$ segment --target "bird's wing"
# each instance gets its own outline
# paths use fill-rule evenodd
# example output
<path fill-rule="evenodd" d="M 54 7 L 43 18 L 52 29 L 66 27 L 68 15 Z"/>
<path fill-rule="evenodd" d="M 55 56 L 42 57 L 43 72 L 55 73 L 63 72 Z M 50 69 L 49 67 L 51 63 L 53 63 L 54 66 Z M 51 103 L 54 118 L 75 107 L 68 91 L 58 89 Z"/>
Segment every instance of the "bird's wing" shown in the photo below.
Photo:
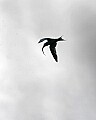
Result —
<path fill-rule="evenodd" d="M 50 50 L 52 54 L 54 59 L 55 59 L 56 62 L 58 62 L 58 60 L 55 47 L 56 47 L 56 43 L 52 45 L 50 45 Z"/>
<path fill-rule="evenodd" d="M 46 44 L 45 42 L 42 48 L 42 51 L 45 56 L 43 49 L 45 49 L 43 48 L 49 45 L 47 41 Z"/>
<path fill-rule="evenodd" d="M 41 40 L 37 43 L 40 43 L 46 40 L 48 41 L 50 38 L 44 38 L 40 39 Z"/>

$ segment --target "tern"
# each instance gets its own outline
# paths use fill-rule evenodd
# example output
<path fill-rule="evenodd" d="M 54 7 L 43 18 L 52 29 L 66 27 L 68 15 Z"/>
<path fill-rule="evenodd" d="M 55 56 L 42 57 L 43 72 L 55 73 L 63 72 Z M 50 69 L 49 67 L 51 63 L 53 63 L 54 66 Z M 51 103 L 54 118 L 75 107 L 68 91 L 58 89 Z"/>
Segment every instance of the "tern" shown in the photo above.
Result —
<path fill-rule="evenodd" d="M 57 44 L 58 41 L 67 41 L 63 39 L 62 36 L 56 39 L 50 38 L 45 38 L 39 39 L 41 40 L 37 43 L 40 43 L 46 40 L 47 40 L 46 44 L 45 42 L 42 48 L 42 51 L 45 56 L 43 49 L 45 49 L 43 48 L 49 45 L 50 50 L 52 55 L 53 55 L 53 57 L 57 63 L 58 61 L 58 56 L 57 58 L 56 48 L 55 48 Z"/>

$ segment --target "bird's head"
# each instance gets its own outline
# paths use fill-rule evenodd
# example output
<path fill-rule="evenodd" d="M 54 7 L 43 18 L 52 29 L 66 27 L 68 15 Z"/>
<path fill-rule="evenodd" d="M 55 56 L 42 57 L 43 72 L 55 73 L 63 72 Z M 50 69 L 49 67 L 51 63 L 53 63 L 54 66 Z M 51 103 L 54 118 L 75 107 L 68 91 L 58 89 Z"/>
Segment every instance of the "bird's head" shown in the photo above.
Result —
<path fill-rule="evenodd" d="M 63 35 L 59 37 L 58 40 L 59 41 L 67 41 L 62 38 Z"/>

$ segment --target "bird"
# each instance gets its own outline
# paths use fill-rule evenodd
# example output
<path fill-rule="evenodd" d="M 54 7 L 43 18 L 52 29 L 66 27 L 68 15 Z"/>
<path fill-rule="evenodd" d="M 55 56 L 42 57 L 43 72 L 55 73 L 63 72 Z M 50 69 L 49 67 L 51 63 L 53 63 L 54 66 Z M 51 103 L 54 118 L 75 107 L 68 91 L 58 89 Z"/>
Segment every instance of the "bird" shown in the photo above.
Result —
<path fill-rule="evenodd" d="M 45 42 L 42 48 L 42 51 L 45 56 L 44 50 L 43 52 L 44 47 L 48 46 L 48 44 L 52 55 L 56 62 L 58 62 L 58 56 L 57 58 L 56 48 L 55 48 L 57 44 L 58 41 L 67 41 L 61 37 L 63 36 L 60 36 L 60 37 L 56 39 L 52 38 L 45 38 L 39 39 L 41 40 L 37 43 L 40 43 L 46 40 L 47 40 L 46 44 Z"/>

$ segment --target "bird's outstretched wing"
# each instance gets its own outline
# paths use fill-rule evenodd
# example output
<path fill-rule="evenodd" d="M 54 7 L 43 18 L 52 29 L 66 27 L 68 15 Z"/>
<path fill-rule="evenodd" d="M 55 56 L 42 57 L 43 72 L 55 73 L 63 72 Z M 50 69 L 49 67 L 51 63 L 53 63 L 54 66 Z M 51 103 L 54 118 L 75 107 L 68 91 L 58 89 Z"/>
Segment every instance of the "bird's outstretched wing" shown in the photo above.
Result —
<path fill-rule="evenodd" d="M 56 47 L 56 43 L 51 45 L 50 46 L 50 50 L 52 54 L 54 59 L 55 59 L 56 62 L 58 62 L 58 60 L 55 47 Z"/>
<path fill-rule="evenodd" d="M 45 49 L 43 48 L 49 45 L 47 41 L 46 44 L 45 42 L 42 48 L 42 51 L 45 56 L 43 49 Z"/>

